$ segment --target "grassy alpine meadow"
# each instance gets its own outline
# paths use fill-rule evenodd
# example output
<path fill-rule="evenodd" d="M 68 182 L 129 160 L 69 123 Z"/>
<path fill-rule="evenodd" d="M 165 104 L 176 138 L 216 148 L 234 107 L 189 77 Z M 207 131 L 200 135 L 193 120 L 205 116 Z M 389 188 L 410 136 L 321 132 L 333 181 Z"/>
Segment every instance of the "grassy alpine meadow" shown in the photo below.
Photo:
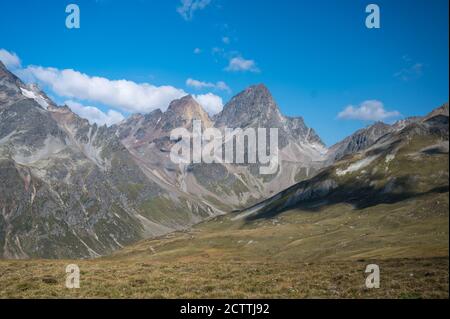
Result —
<path fill-rule="evenodd" d="M 448 192 L 425 195 L 393 204 L 382 204 L 358 210 L 346 204 L 328 206 L 315 211 L 296 209 L 285 212 L 269 219 L 235 220 L 229 215 L 210 220 L 188 230 L 170 234 L 160 238 L 143 241 L 119 251 L 111 256 L 88 260 L 0 260 L 0 298 L 7 298 L 448 298 L 449 197 Z M 77 264 L 80 269 L 80 289 L 66 289 L 66 266 L 70 264 Z M 366 289 L 366 266 L 374 263 L 380 268 L 380 289 Z"/>

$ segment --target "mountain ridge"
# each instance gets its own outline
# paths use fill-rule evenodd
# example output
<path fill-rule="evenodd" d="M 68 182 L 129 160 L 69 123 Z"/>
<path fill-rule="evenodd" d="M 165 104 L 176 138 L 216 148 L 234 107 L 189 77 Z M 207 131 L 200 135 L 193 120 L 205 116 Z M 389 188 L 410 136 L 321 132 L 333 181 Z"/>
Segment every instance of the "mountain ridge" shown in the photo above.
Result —
<path fill-rule="evenodd" d="M 310 176 L 320 167 L 319 158 L 324 157 L 325 147 L 313 129 L 307 127 L 302 118 L 284 117 L 266 86 L 261 84 L 251 86 L 235 96 L 224 107 L 222 112 L 210 118 L 191 95 L 172 101 L 165 112 L 158 110 L 146 115 L 134 116 L 112 127 L 126 146 L 146 169 L 157 172 L 159 176 L 176 188 L 186 192 L 192 189 L 192 194 L 214 205 L 218 202 L 225 202 L 228 210 L 244 206 L 273 192 L 288 186 L 298 179 Z M 268 128 L 277 128 L 279 132 L 279 144 L 282 169 L 271 176 L 260 176 L 257 163 L 240 165 L 219 163 L 209 164 L 176 165 L 170 162 L 168 153 L 174 144 L 170 139 L 170 130 L 179 127 L 185 128 L 191 131 L 193 119 L 202 121 L 203 128 L 217 128 L 223 132 L 225 128 L 256 129 L 261 127 Z M 297 167 L 298 162 L 304 162 L 303 167 Z M 143 121 L 145 116 L 153 120 Z"/>
<path fill-rule="evenodd" d="M 158 236 L 189 227 L 204 220 L 236 210 L 241 210 L 266 201 L 304 182 L 309 183 L 320 178 L 328 166 L 339 165 L 355 157 L 363 157 L 375 144 L 388 143 L 392 134 L 406 133 L 448 137 L 448 104 L 434 110 L 424 117 L 410 118 L 391 125 L 377 123 L 352 135 L 333 148 L 327 149 L 313 129 L 308 127 L 302 117 L 288 117 L 283 115 L 267 87 L 262 84 L 251 86 L 231 99 L 220 113 L 211 118 L 194 98 L 188 95 L 171 102 L 165 113 L 158 109 L 146 114 L 135 114 L 120 123 L 111 126 L 92 124 L 76 114 L 68 106 L 57 106 L 37 86 L 25 84 L 1 63 L 0 68 L 0 174 L 2 181 L 0 203 L 0 256 L 9 258 L 50 257 L 87 258 L 107 254 L 129 244 L 148 237 Z M 226 163 L 204 164 L 176 164 L 170 160 L 169 153 L 175 142 L 170 139 L 172 129 L 181 127 L 191 131 L 193 120 L 201 120 L 204 128 L 214 128 L 222 130 L 226 127 L 246 129 L 262 127 L 279 129 L 279 169 L 272 175 L 260 175 L 257 164 L 234 164 Z M 441 154 L 449 151 L 445 144 L 428 147 L 424 152 Z M 326 182 L 317 185 L 316 193 L 327 192 L 336 185 Z"/>
<path fill-rule="evenodd" d="M 117 137 L 105 126 L 90 125 L 88 121 L 78 116 L 65 106 L 59 107 L 46 100 L 46 96 L 35 87 L 26 86 L 10 73 L 0 79 L 0 92 L 8 99 L 0 104 L 0 174 L 2 182 L 0 186 L 0 256 L 8 258 L 58 258 L 62 257 L 79 258 L 94 257 L 106 254 L 138 240 L 179 230 L 221 213 L 208 205 L 184 194 L 170 190 L 152 181 L 134 162 L 133 157 Z"/>

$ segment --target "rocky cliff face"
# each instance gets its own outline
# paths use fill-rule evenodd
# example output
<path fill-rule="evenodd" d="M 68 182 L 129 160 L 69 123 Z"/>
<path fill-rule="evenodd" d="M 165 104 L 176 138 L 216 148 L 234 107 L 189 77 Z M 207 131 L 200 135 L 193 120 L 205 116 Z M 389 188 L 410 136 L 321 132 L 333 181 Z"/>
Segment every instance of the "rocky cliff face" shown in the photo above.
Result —
<path fill-rule="evenodd" d="M 137 115 L 111 128 L 135 157 L 139 165 L 148 171 L 153 172 L 154 180 L 161 180 L 178 190 L 189 194 L 227 211 L 248 205 L 293 184 L 298 181 L 312 176 L 320 167 L 326 151 L 325 147 L 315 132 L 306 126 L 302 118 L 291 118 L 283 116 L 265 85 L 257 85 L 249 88 L 235 96 L 224 108 L 222 112 L 212 119 L 190 95 L 172 102 L 166 112 L 156 111 L 146 115 Z M 192 131 L 192 120 L 201 120 L 203 128 L 214 127 L 224 133 L 224 128 L 236 129 L 259 128 L 277 128 L 279 136 L 280 166 L 273 175 L 260 175 L 258 164 L 226 164 L 222 163 L 208 164 L 175 164 L 170 161 L 169 152 L 174 143 L 169 140 L 171 130 L 182 127 Z"/>
<path fill-rule="evenodd" d="M 0 180 L 0 257 L 13 258 L 55 258 L 64 257 L 68 258 L 93 257 L 109 253 L 116 249 L 146 237 L 164 234 L 193 224 L 219 213 L 207 205 L 180 193 L 171 191 L 148 178 L 145 172 L 136 164 L 132 154 L 124 147 L 119 138 L 107 128 L 89 124 L 66 107 L 57 107 L 36 87 L 26 86 L 2 65 L 0 69 Z"/>
<path fill-rule="evenodd" d="M 366 149 L 375 143 L 378 139 L 386 134 L 395 130 L 395 128 L 390 125 L 386 124 L 382 122 L 378 122 L 358 131 L 346 138 L 342 141 L 332 146 L 328 151 L 328 159 L 330 163 L 339 160 L 348 155 L 351 155 L 358 152 Z"/>

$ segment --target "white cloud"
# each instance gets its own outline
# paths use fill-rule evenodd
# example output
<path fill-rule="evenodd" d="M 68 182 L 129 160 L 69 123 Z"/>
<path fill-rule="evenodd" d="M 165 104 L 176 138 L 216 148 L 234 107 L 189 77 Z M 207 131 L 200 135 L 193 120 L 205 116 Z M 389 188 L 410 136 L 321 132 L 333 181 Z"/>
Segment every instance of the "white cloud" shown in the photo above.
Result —
<path fill-rule="evenodd" d="M 124 116 L 120 113 L 116 111 L 112 110 L 108 110 L 106 113 L 95 107 L 91 106 L 85 106 L 77 102 L 72 100 L 67 100 L 69 101 L 65 101 L 65 104 L 70 107 L 73 112 L 77 114 L 81 117 L 87 119 L 91 124 L 96 123 L 101 126 L 106 124 L 108 126 L 118 123 L 124 120 Z"/>
<path fill-rule="evenodd" d="M 146 83 L 139 84 L 128 80 L 111 80 L 101 77 L 92 77 L 74 70 L 70 69 L 59 70 L 54 68 L 46 68 L 38 66 L 29 66 L 21 72 L 43 84 L 48 86 L 57 94 L 64 97 L 87 100 L 101 103 L 122 110 L 130 112 L 149 112 L 158 108 L 165 110 L 171 101 L 187 94 L 184 91 L 171 86 L 156 86 Z"/>
<path fill-rule="evenodd" d="M 195 95 L 194 97 L 197 102 L 203 107 L 205 111 L 211 115 L 213 115 L 219 113 L 223 108 L 223 102 L 222 98 L 218 96 L 211 93 L 206 93 L 208 94 L 200 95 Z"/>
<path fill-rule="evenodd" d="M 14 69 L 19 68 L 21 67 L 21 63 L 20 59 L 15 52 L 10 52 L 4 49 L 0 49 L 0 61 L 2 61 L 5 66 L 9 69 Z"/>
<path fill-rule="evenodd" d="M 256 65 L 255 61 L 251 60 L 244 59 L 243 57 L 239 56 L 231 59 L 230 58 L 229 64 L 225 69 L 226 71 L 233 72 L 238 72 L 240 71 L 245 72 L 247 71 L 256 73 L 260 71 L 258 67 Z"/>
<path fill-rule="evenodd" d="M 193 52 L 195 53 L 193 54 L 201 54 L 202 52 L 203 51 L 199 48 L 195 48 Z"/>
<path fill-rule="evenodd" d="M 224 44 L 229 44 L 231 41 L 229 37 L 224 37 L 223 36 L 222 41 Z"/>
<path fill-rule="evenodd" d="M 222 81 L 220 81 L 216 83 L 216 88 L 219 90 L 226 91 L 230 93 L 231 91 L 230 87 L 224 82 Z"/>
<path fill-rule="evenodd" d="M 211 2 L 211 0 L 181 0 L 180 6 L 177 8 L 177 12 L 187 21 L 192 20 L 195 11 L 201 10 L 207 7 Z"/>
<path fill-rule="evenodd" d="M 207 88 L 231 92 L 231 90 L 227 84 L 225 82 L 221 81 L 215 82 L 217 83 L 205 82 L 201 81 L 190 78 L 189 77 L 186 81 L 186 85 L 195 89 L 207 89 Z"/>
<path fill-rule="evenodd" d="M 147 113 L 159 108 L 164 112 L 172 101 L 188 95 L 184 90 L 171 86 L 157 86 L 147 83 L 138 83 L 127 80 L 112 80 L 102 77 L 92 76 L 70 69 L 58 70 L 60 69 L 38 66 L 29 66 L 15 71 L 19 76 L 27 82 L 37 82 L 43 86 L 48 87 L 52 92 L 60 97 L 66 98 L 70 101 L 75 100 L 86 100 L 94 103 L 98 103 L 122 111 L 133 113 Z M 221 97 L 208 92 L 208 94 L 198 95 L 198 101 L 211 115 L 221 111 L 223 105 Z M 84 107 L 83 110 L 80 105 L 75 106 L 80 113 L 82 109 L 85 115 L 89 110 L 91 118 L 108 123 L 119 119 L 118 112 L 112 113 L 108 112 L 105 114 L 107 118 L 91 108 Z M 223 82 L 217 82 L 214 88 L 220 90 L 225 90 L 229 87 Z"/>
<path fill-rule="evenodd" d="M 357 107 L 350 105 L 338 114 L 338 118 L 343 119 L 361 120 L 372 121 L 379 121 L 384 120 L 390 118 L 397 117 L 401 115 L 398 111 L 386 111 L 382 102 L 375 100 L 369 100 L 363 102 Z"/>
<path fill-rule="evenodd" d="M 214 88 L 216 84 L 208 82 L 204 82 L 190 78 L 189 77 L 186 81 L 186 85 L 193 88 L 198 89 L 210 88 Z"/>

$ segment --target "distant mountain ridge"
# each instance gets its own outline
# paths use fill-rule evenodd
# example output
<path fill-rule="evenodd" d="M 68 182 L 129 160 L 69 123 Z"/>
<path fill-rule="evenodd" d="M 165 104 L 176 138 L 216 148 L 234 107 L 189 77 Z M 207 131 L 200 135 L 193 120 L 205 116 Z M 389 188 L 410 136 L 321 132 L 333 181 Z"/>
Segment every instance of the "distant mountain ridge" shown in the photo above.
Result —
<path fill-rule="evenodd" d="M 356 208 L 366 207 L 386 203 L 393 203 L 431 193 L 449 193 L 449 157 L 449 121 L 448 102 L 442 106 L 435 109 L 424 117 L 418 117 L 399 126 L 395 124 L 391 126 L 377 124 L 357 132 L 353 136 L 346 139 L 337 146 L 347 149 L 353 141 L 362 139 L 361 135 L 366 134 L 370 137 L 380 135 L 373 144 L 367 143 L 364 138 L 359 151 L 348 154 L 327 167 L 311 179 L 298 183 L 270 198 L 240 212 L 234 219 L 256 219 L 273 217 L 286 210 L 296 207 L 305 207 L 313 210 L 329 205 L 340 203 L 347 203 Z"/>
<path fill-rule="evenodd" d="M 327 162 L 330 164 L 347 156 L 365 150 L 377 142 L 383 136 L 390 133 L 400 131 L 406 127 L 414 123 L 418 123 L 422 122 L 426 119 L 440 115 L 448 116 L 448 102 L 440 107 L 436 108 L 429 114 L 425 116 L 418 116 L 410 117 L 397 121 L 391 125 L 383 122 L 377 122 L 357 131 L 343 140 L 330 147 L 327 154 Z"/>
<path fill-rule="evenodd" d="M 314 130 L 306 125 L 302 117 L 284 117 L 267 88 L 262 84 L 251 86 L 231 99 L 219 114 L 211 118 L 191 95 L 172 101 L 165 112 L 158 109 L 148 114 L 134 114 L 122 122 L 110 127 L 94 125 L 74 113 L 66 106 L 58 106 L 35 85 L 26 85 L 0 62 L 0 206 L 0 258 L 86 258 L 104 255 L 144 238 L 158 236 L 182 229 L 216 216 L 249 207 L 270 208 L 273 212 L 306 199 L 320 198 L 337 189 L 342 190 L 340 177 L 345 178 L 359 165 L 371 165 L 373 152 L 386 152 L 384 160 L 396 162 L 398 157 L 392 152 L 397 142 L 406 147 L 409 137 L 426 139 L 420 153 L 448 157 L 448 103 L 424 117 L 407 118 L 392 125 L 377 123 L 359 131 L 328 149 Z M 277 171 L 270 175 L 260 175 L 259 164 L 178 164 L 170 161 L 170 151 L 175 142 L 170 140 L 171 130 L 181 127 L 192 130 L 192 120 L 201 120 L 203 128 L 277 128 L 279 133 L 279 154 L 280 164 Z M 345 188 L 349 195 L 376 181 L 366 176 L 363 183 L 354 180 L 352 188 Z M 383 189 L 396 189 L 397 185 L 392 182 Z M 337 179 L 323 178 L 332 171 Z M 289 199 L 280 206 L 279 198 Z M 296 189 L 296 196 L 285 195 Z"/>

